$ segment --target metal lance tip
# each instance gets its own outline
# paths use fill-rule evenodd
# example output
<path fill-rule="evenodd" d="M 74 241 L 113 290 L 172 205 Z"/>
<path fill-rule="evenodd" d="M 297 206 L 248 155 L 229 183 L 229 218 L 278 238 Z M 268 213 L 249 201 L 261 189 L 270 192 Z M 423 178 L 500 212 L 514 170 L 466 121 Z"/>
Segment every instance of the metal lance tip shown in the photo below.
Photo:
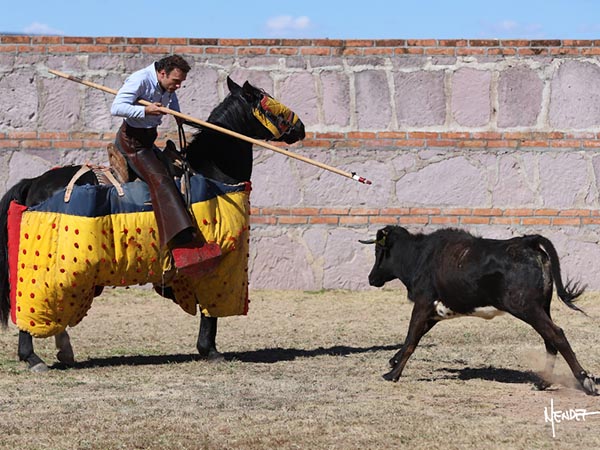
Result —
<path fill-rule="evenodd" d="M 363 177 L 358 176 L 355 172 L 352 172 L 352 179 L 364 184 L 371 185 L 372 183 L 371 181 Z"/>

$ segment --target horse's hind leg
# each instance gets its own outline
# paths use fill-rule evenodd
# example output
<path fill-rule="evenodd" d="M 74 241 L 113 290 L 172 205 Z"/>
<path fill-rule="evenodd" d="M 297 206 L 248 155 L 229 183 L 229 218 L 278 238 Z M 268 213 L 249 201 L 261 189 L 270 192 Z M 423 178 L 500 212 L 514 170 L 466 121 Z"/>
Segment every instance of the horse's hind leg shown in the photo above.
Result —
<path fill-rule="evenodd" d="M 29 364 L 29 369 L 34 372 L 44 372 L 48 370 L 48 368 L 46 364 L 39 356 L 35 354 L 33 347 L 33 338 L 28 332 L 24 331 L 20 331 L 19 334 L 18 351 L 18 355 L 20 360 L 25 362 Z"/>
<path fill-rule="evenodd" d="M 224 359 L 223 355 L 217 351 L 216 346 L 217 322 L 217 317 L 208 317 L 203 314 L 201 314 L 200 328 L 197 343 L 197 349 L 200 355 L 208 360 L 217 361 Z"/>
<path fill-rule="evenodd" d="M 62 363 L 68 366 L 72 366 L 75 364 L 74 353 L 70 342 L 70 338 L 67 332 L 64 331 L 55 336 L 55 341 L 56 347 L 58 351 L 57 355 L 57 359 Z"/>

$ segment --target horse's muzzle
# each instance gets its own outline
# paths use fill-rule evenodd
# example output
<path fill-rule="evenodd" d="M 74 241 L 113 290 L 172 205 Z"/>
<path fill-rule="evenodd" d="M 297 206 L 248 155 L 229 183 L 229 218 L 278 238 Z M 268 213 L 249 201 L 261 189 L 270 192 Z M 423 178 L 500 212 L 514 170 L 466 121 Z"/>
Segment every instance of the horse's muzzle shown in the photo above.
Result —
<path fill-rule="evenodd" d="M 295 124 L 288 129 L 277 141 L 283 141 L 288 144 L 292 144 L 299 141 L 303 140 L 306 136 L 305 129 L 304 125 L 301 120 L 298 119 Z"/>

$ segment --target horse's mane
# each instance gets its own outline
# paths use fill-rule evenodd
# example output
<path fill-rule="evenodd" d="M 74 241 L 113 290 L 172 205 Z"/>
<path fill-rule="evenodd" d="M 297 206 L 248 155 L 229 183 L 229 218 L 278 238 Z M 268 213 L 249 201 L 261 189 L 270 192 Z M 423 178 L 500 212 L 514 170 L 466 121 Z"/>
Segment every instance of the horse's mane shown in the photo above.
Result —
<path fill-rule="evenodd" d="M 251 106 L 246 100 L 239 96 L 230 93 L 225 98 L 210 114 L 208 118 L 208 122 L 229 129 L 236 131 L 243 129 L 246 130 L 254 128 L 255 124 L 251 111 Z"/>
<path fill-rule="evenodd" d="M 211 129 L 200 126 L 187 146 L 187 159 L 191 166 L 207 177 L 230 183 L 249 180 L 252 169 L 252 144 Z M 249 103 L 241 97 L 230 93 L 210 114 L 207 121 L 212 124 L 253 137 L 259 132 L 263 132 L 262 127 L 258 128 Z"/>

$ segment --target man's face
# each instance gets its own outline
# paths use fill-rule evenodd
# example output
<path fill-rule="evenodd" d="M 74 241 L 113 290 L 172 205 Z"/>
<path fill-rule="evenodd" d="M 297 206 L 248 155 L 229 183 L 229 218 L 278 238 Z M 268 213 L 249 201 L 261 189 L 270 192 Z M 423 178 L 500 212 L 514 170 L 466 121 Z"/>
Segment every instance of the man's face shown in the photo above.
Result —
<path fill-rule="evenodd" d="M 186 78 L 186 74 L 178 68 L 174 68 L 168 75 L 164 69 L 158 72 L 157 76 L 160 84 L 163 89 L 169 92 L 173 92 L 180 88 L 183 82 Z"/>

